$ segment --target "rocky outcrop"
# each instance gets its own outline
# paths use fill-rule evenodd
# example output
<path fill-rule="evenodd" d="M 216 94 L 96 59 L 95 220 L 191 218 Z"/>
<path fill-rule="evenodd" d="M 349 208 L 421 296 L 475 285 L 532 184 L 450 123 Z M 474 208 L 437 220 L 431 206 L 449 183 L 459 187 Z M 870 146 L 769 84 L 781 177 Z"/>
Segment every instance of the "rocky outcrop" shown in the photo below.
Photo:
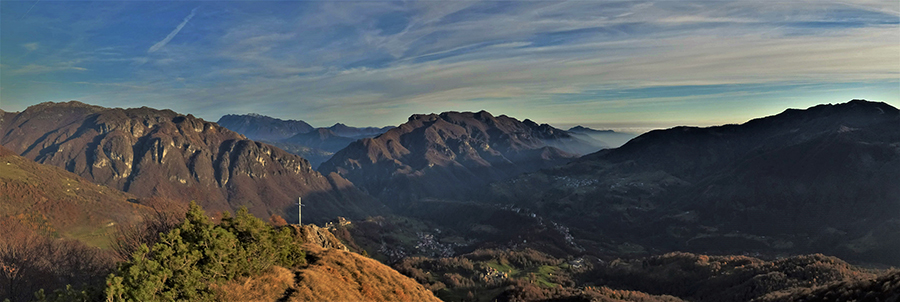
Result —
<path fill-rule="evenodd" d="M 362 217 L 382 211 L 383 207 L 337 174 L 323 175 L 315 171 L 307 160 L 269 145 L 249 140 L 244 136 L 207 121 L 168 110 L 158 110 L 145 107 L 128 109 L 98 107 L 72 101 L 68 103 L 45 103 L 33 106 L 20 113 L 5 113 L 0 124 L 0 143 L 18 154 L 41 163 L 58 166 L 88 179 L 141 197 L 160 196 L 175 200 L 195 200 L 206 208 L 215 211 L 232 210 L 245 205 L 254 214 L 261 217 L 278 214 L 291 220 L 297 196 L 303 198 L 310 221 L 326 221 L 338 216 Z"/>
<path fill-rule="evenodd" d="M 310 244 L 327 249 L 337 249 L 346 251 L 350 250 L 326 228 L 321 228 L 315 225 L 309 224 L 300 226 L 296 225 L 290 225 L 305 244 Z"/>

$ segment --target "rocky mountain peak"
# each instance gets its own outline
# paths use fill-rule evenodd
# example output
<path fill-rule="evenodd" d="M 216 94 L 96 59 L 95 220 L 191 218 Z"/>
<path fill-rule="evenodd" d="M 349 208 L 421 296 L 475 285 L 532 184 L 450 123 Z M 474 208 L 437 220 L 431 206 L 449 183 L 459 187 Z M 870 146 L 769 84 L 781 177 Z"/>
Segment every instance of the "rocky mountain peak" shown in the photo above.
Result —
<path fill-rule="evenodd" d="M 494 116 L 485 111 L 475 112 L 452 112 L 412 115 L 407 123 L 394 128 L 375 138 L 356 141 L 320 166 L 319 170 L 325 173 L 334 172 L 346 177 L 375 195 L 389 194 L 391 199 L 397 199 L 397 195 L 413 198 L 420 196 L 466 198 L 462 195 L 473 194 L 488 183 L 514 175 L 566 162 L 576 156 L 572 150 L 582 146 L 581 142 L 548 125 L 527 124 L 505 115 Z"/>
<path fill-rule="evenodd" d="M 346 251 L 350 250 L 326 228 L 322 228 L 312 224 L 307 224 L 301 226 L 295 225 L 291 225 L 295 232 L 304 243 L 310 244 L 327 249 L 337 249 Z"/>
<path fill-rule="evenodd" d="M 408 119 L 409 122 L 416 121 L 425 121 L 425 122 L 429 121 L 433 121 L 437 119 L 439 115 L 432 113 L 430 114 L 415 114 L 411 115 Z"/>
<path fill-rule="evenodd" d="M 324 221 L 338 215 L 359 216 L 369 211 L 379 212 L 380 206 L 337 175 L 326 176 L 314 171 L 307 160 L 269 145 L 248 140 L 244 136 L 213 123 L 188 115 L 182 115 L 169 110 L 158 110 L 146 107 L 129 109 L 75 106 L 91 110 L 69 110 L 71 103 L 34 106 L 5 120 L 0 127 L 2 131 L 1 144 L 17 153 L 41 163 L 58 166 L 96 182 L 143 197 L 160 196 L 175 200 L 196 200 L 208 209 L 221 211 L 246 206 L 259 217 L 267 217 L 271 214 L 293 214 L 291 205 L 301 195 L 310 205 L 310 218 Z M 55 118 L 46 118 L 48 113 L 54 113 Z"/>

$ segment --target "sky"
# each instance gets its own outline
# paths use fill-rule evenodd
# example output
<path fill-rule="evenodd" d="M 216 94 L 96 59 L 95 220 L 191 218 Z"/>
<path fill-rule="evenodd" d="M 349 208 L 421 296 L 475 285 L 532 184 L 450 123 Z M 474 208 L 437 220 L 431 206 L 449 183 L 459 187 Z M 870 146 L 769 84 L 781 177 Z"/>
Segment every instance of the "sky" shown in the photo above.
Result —
<path fill-rule="evenodd" d="M 823 103 L 842 103 L 856 98 L 883 101 L 900 108 L 900 2 L 895 0 L 805 1 L 583 1 L 176 1 L 0 1 L 0 109 L 17 112 L 40 102 L 74 100 L 107 107 L 149 107 L 172 110 L 214 121 L 225 114 L 257 113 L 284 119 L 300 119 L 320 127 L 340 122 L 355 126 L 401 125 L 411 114 L 482 110 L 559 126 L 585 125 L 600 128 L 644 130 L 682 125 L 702 126 L 741 122 L 795 108 L 804 108 Z"/>

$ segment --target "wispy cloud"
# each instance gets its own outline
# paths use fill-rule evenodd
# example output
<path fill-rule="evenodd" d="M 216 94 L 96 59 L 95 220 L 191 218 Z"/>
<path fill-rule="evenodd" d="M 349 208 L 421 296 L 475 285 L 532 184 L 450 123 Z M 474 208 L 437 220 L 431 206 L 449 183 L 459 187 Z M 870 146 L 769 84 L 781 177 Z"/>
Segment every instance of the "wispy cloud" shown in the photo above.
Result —
<path fill-rule="evenodd" d="M 20 45 L 24 48 L 29 51 L 34 51 L 38 49 L 40 43 L 34 42 L 30 43 L 27 43 Z"/>
<path fill-rule="evenodd" d="M 152 53 L 157 51 L 165 46 L 171 41 L 194 16 L 196 12 L 197 8 L 194 8 L 188 16 L 184 18 L 184 20 L 171 32 L 162 40 L 153 45 L 148 49 L 148 53 Z"/>
<path fill-rule="evenodd" d="M 59 65 L 53 66 L 33 64 L 29 64 L 22 67 L 15 69 L 11 70 L 11 73 L 16 74 L 39 74 L 52 72 L 63 71 L 85 71 L 89 70 L 86 68 L 70 65 Z"/>
<path fill-rule="evenodd" d="M 857 95 L 868 90 L 847 87 L 866 87 L 878 92 L 850 97 L 885 97 L 896 102 L 900 91 L 900 52 L 897 1 L 858 0 L 841 2 L 739 1 L 512 1 L 421 1 L 405 2 L 367 1 L 209 2 L 191 28 L 192 43 L 170 43 L 197 13 L 197 7 L 164 38 L 146 50 L 136 34 L 123 35 L 107 24 L 71 33 L 78 41 L 59 48 L 68 49 L 39 60 L 26 55 L 22 62 L 10 60 L 4 47 L 4 87 L 17 74 L 33 74 L 77 70 L 74 64 L 64 65 L 66 58 L 80 58 L 81 77 L 71 90 L 100 105 L 121 106 L 137 101 L 215 119 L 222 114 L 253 111 L 288 118 L 298 118 L 323 125 L 339 121 L 360 125 L 382 125 L 404 120 L 410 113 L 484 109 L 550 121 L 557 116 L 638 120 L 640 116 L 672 116 L 671 109 L 680 112 L 681 121 L 696 117 L 689 108 L 718 108 L 725 101 L 734 112 L 751 112 L 758 97 L 789 100 L 797 94 L 822 96 L 818 85 L 843 88 Z M 189 9 L 181 2 L 162 10 L 168 18 L 148 15 L 132 27 L 150 22 L 147 31 L 163 32 L 171 29 L 171 13 Z M 31 42 L 42 52 L 55 48 L 50 40 L 22 39 L 7 44 L 8 24 L 4 22 L 4 45 L 23 53 Z M 758 91 L 702 94 L 697 87 L 726 87 L 739 86 Z M 4 96 L 40 92 L 42 87 L 3 89 Z M 689 92 L 675 97 L 663 94 L 635 95 L 656 89 Z M 116 4 L 143 13 L 139 3 Z M 47 27 L 65 27 L 44 18 Z M 107 17 L 101 22 L 121 22 L 122 18 Z M 36 8 L 29 17 L 43 17 Z M 794 89 L 773 89 L 790 83 Z"/>

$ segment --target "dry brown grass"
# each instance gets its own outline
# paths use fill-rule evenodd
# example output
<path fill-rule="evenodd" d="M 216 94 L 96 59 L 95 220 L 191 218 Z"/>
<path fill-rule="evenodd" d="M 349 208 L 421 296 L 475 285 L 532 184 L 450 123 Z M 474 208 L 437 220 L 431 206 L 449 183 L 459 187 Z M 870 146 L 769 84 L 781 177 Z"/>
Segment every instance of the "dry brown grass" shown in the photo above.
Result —
<path fill-rule="evenodd" d="M 263 301 L 275 301 L 283 297 L 286 291 L 290 288 L 294 281 L 294 274 L 288 269 L 278 266 L 273 266 L 261 275 L 252 277 L 245 277 L 219 284 L 211 285 L 211 288 L 216 292 L 218 301 L 244 301 L 248 302 Z"/>
<path fill-rule="evenodd" d="M 77 175 L 60 168 L 41 164 L 15 154 L 0 145 L 0 217 L 13 219 L 43 235 L 76 239 L 80 240 L 90 245 L 103 248 L 108 247 L 116 225 L 134 223 L 141 220 L 141 214 L 147 212 L 149 208 L 130 202 L 135 196 L 104 186 L 95 184 Z"/>
<path fill-rule="evenodd" d="M 309 263 L 308 267 L 298 271 L 298 280 L 290 297 L 289 301 L 441 301 L 422 285 L 377 261 L 354 253 L 335 249 L 324 249 L 307 244 Z"/>

